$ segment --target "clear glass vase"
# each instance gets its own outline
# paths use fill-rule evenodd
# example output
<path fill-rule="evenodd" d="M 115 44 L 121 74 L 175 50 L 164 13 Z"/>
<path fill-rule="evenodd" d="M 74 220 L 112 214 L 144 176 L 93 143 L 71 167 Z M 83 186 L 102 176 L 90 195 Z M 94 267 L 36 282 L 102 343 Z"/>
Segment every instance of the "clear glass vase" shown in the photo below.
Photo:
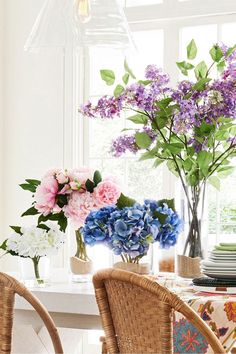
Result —
<path fill-rule="evenodd" d="M 21 275 L 21 280 L 26 286 L 31 288 L 34 287 L 44 287 L 50 285 L 51 268 L 50 267 L 50 258 L 46 257 L 25 258 L 21 257 L 19 259 L 19 263 Z"/>
<path fill-rule="evenodd" d="M 76 254 L 70 258 L 71 278 L 72 282 L 88 282 L 92 280 L 93 263 L 89 258 L 87 254 L 86 244 L 85 244 L 82 233 L 81 233 L 80 229 L 79 229 L 75 231 L 76 245 Z"/>

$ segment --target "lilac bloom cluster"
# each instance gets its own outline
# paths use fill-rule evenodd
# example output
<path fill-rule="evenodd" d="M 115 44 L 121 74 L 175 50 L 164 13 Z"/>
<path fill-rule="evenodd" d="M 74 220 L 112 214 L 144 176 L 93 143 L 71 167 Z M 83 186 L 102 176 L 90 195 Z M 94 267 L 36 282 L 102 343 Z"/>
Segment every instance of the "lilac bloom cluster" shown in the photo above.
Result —
<path fill-rule="evenodd" d="M 228 48 L 222 44 L 221 48 L 223 55 L 223 61 L 224 69 L 219 78 L 215 80 L 206 80 L 203 86 L 199 89 L 194 82 L 188 80 L 184 80 L 179 83 L 175 89 L 169 86 L 169 76 L 155 65 L 147 65 L 145 72 L 145 80 L 128 85 L 118 97 L 103 96 L 94 107 L 90 102 L 81 109 L 82 113 L 88 117 L 99 117 L 107 119 L 120 116 L 121 111 L 125 109 L 145 114 L 148 118 L 147 129 L 151 129 L 154 136 L 158 138 L 155 128 L 153 125 L 153 120 L 158 119 L 158 114 L 160 110 L 158 103 L 166 99 L 170 100 L 170 105 L 174 107 L 169 116 L 170 122 L 168 128 L 171 127 L 174 133 L 179 136 L 185 136 L 185 140 L 189 146 L 193 147 L 196 153 L 207 148 L 208 140 L 200 141 L 196 135 L 196 128 L 200 127 L 203 122 L 219 127 L 222 123 L 220 118 L 224 117 L 234 119 L 236 116 L 236 47 Z M 127 152 L 135 153 L 139 150 L 135 142 L 135 134 L 120 136 L 113 141 L 111 150 L 114 156 L 120 157 Z M 196 81 L 201 81 L 201 75 Z"/>
<path fill-rule="evenodd" d="M 132 134 L 124 134 L 118 137 L 112 141 L 111 150 L 112 155 L 115 157 L 119 157 L 123 155 L 127 152 L 130 152 L 134 154 L 138 152 L 139 149 L 136 143 L 135 138 L 135 134 L 137 131 L 131 135 Z M 153 141 L 156 139 L 157 135 L 149 126 L 144 126 L 143 130 L 138 131 L 141 132 L 145 132 L 151 139 Z"/>

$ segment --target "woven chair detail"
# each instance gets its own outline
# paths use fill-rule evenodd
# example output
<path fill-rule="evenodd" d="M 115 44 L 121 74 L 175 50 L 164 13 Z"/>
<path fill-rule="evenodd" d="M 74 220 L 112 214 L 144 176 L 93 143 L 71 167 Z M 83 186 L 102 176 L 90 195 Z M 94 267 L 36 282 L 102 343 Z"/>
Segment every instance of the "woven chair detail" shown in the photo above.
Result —
<path fill-rule="evenodd" d="M 160 285 L 156 282 L 145 276 L 138 275 L 134 273 L 116 269 L 108 269 L 100 271 L 94 275 L 93 280 L 96 298 L 98 305 L 105 334 L 105 338 L 101 339 L 103 343 L 103 349 L 102 353 L 117 354 L 131 354 L 162 353 L 168 354 L 173 353 L 173 319 L 174 311 L 180 312 L 203 334 L 215 353 L 225 353 L 223 346 L 212 331 L 202 319 L 185 303 L 175 294 Z"/>
<path fill-rule="evenodd" d="M 6 274 L 0 272 L 0 354 L 8 354 L 11 352 L 12 334 L 13 319 L 14 309 L 14 305 L 15 293 L 23 297 L 29 302 L 39 315 L 44 323 L 48 331 L 52 341 L 54 347 L 55 353 L 61 354 L 63 351 L 60 339 L 57 330 L 53 321 L 51 317 L 46 309 L 32 293 L 22 284 L 12 277 Z"/>

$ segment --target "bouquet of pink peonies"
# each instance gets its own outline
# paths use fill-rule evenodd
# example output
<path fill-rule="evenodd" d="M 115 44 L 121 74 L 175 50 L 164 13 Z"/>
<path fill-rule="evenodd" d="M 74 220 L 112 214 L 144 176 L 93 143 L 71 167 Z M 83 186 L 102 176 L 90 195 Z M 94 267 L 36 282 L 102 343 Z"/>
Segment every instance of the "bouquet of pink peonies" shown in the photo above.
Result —
<path fill-rule="evenodd" d="M 84 224 L 86 218 L 92 210 L 111 205 L 116 204 L 121 194 L 120 186 L 116 180 L 112 177 L 107 177 L 103 179 L 99 171 L 93 171 L 87 168 L 79 168 L 70 170 L 56 169 L 48 171 L 44 176 L 41 181 L 33 179 L 27 179 L 24 184 L 19 185 L 24 189 L 33 193 L 33 201 L 32 206 L 21 216 L 32 215 L 39 215 L 38 220 L 38 224 L 50 220 L 57 221 L 62 231 L 65 231 L 67 227 L 67 220 L 70 219 L 72 224 L 76 230 L 77 249 L 76 256 L 84 261 L 88 260 L 86 249 L 80 229 Z"/>

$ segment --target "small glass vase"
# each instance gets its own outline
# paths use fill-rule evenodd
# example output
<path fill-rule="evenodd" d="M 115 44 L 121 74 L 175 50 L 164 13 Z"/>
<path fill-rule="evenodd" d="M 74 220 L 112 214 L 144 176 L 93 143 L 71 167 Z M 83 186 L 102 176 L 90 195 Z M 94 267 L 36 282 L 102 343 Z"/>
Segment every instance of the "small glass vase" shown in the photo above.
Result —
<path fill-rule="evenodd" d="M 76 244 L 77 248 L 75 256 L 71 257 L 70 260 L 70 266 L 72 275 L 71 278 L 72 282 L 80 283 L 89 282 L 92 280 L 93 263 L 89 258 L 87 254 L 86 244 L 85 244 L 82 233 L 81 233 L 80 229 L 79 229 L 75 231 L 76 240 Z"/>
<path fill-rule="evenodd" d="M 44 287 L 50 285 L 50 259 L 47 257 L 40 257 L 28 258 L 20 257 L 19 261 L 20 261 L 21 280 L 26 286 L 31 288 L 34 287 Z"/>

